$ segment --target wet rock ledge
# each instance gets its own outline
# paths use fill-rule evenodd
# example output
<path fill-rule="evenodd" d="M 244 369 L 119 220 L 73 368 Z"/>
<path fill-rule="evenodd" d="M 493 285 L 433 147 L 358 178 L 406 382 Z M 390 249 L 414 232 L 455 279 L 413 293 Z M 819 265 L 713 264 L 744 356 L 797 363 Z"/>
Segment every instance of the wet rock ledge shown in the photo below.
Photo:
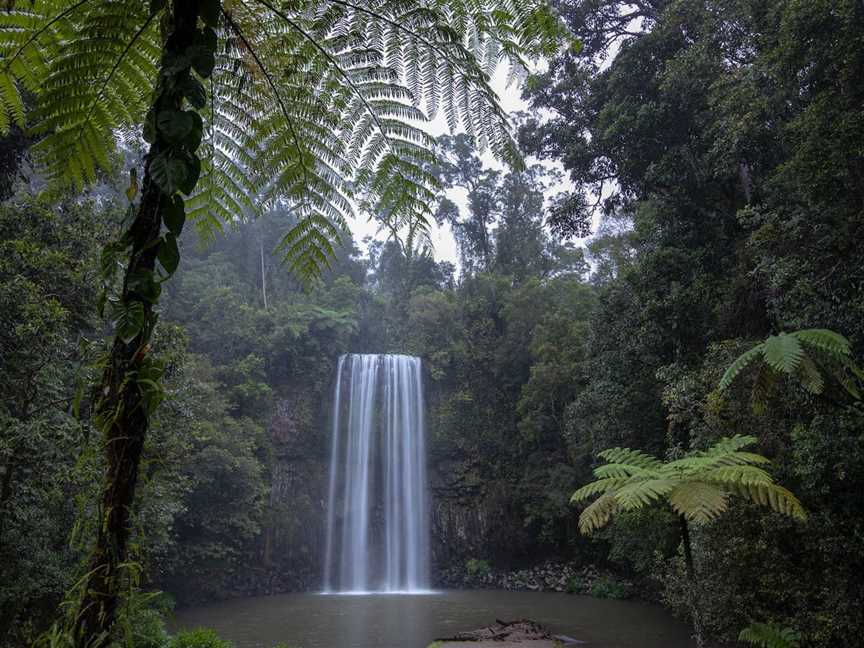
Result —
<path fill-rule="evenodd" d="M 460 633 L 451 638 L 439 639 L 432 643 L 428 648 L 569 648 L 582 645 L 585 643 L 564 635 L 552 635 L 537 623 L 526 619 L 509 622 L 497 620 L 495 625 L 468 632 Z"/>

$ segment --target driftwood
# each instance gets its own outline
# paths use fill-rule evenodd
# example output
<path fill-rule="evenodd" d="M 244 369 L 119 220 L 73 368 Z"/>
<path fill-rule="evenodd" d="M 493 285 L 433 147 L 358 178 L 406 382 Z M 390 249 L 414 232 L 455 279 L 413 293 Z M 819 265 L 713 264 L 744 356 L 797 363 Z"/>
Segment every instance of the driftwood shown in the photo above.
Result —
<path fill-rule="evenodd" d="M 512 643 L 541 640 L 549 640 L 553 637 L 537 623 L 529 620 L 524 619 L 510 622 L 496 620 L 496 625 L 468 632 L 459 633 L 451 638 L 439 639 L 440 642 L 468 642 L 491 641 L 507 641 Z"/>
<path fill-rule="evenodd" d="M 552 635 L 539 624 L 526 619 L 508 622 L 497 620 L 495 625 L 472 631 L 459 633 L 453 637 L 439 639 L 431 645 L 437 648 L 454 648 L 476 646 L 480 648 L 506 648 L 523 646 L 527 648 L 544 648 L 573 647 L 582 645 L 586 643 L 563 635 Z"/>

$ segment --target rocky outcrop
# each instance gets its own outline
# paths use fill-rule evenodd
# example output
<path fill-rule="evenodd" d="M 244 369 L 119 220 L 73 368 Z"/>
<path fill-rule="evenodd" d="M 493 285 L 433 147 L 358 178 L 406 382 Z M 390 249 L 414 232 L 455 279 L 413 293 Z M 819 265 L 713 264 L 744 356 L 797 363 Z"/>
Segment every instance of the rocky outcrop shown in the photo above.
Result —
<path fill-rule="evenodd" d="M 325 535 L 328 464 L 329 458 L 327 453 L 328 435 L 317 408 L 311 406 L 307 400 L 298 396 L 288 395 L 276 400 L 270 427 L 273 456 L 271 466 L 271 488 L 261 563 L 279 576 L 268 586 L 268 590 L 284 591 L 316 589 L 320 586 L 320 576 L 323 558 L 322 539 Z"/>
<path fill-rule="evenodd" d="M 634 589 L 630 583 L 604 573 L 593 566 L 582 567 L 569 563 L 550 560 L 535 566 L 517 570 L 505 570 L 490 568 L 480 573 L 470 573 L 465 565 L 454 565 L 438 572 L 436 586 L 445 589 L 499 589 L 515 591 L 550 591 L 597 595 L 615 598 L 625 598 Z M 608 589 L 610 583 L 614 584 L 616 595 L 610 596 L 604 591 L 597 590 L 601 585 Z"/>
<path fill-rule="evenodd" d="M 461 632 L 451 638 L 436 640 L 429 648 L 555 648 L 575 646 L 584 643 L 572 638 L 561 636 L 553 636 L 539 624 L 530 620 L 524 619 L 518 621 L 506 622 L 498 620 L 495 625 L 468 632 Z"/>

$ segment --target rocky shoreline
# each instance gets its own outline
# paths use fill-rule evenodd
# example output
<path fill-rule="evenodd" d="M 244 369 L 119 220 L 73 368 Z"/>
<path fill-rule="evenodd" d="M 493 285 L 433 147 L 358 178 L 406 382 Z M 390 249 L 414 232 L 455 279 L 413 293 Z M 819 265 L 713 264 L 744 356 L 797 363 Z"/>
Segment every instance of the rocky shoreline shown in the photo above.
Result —
<path fill-rule="evenodd" d="M 435 585 L 443 589 L 498 589 L 514 591 L 550 591 L 592 595 L 604 598 L 628 598 L 633 594 L 634 588 L 632 583 L 614 576 L 610 573 L 605 573 L 593 566 L 579 566 L 569 563 L 550 560 L 535 566 L 518 570 L 504 570 L 482 566 L 472 571 L 463 566 L 454 566 L 441 570 L 436 574 Z"/>

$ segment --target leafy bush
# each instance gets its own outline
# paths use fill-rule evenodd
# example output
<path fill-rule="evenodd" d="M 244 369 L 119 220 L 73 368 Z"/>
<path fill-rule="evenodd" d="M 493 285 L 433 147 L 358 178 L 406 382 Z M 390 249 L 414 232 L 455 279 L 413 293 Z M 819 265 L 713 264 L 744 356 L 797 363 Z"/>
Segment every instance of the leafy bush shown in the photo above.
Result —
<path fill-rule="evenodd" d="M 192 630 L 183 631 L 179 633 L 174 637 L 169 645 L 169 648 L 233 648 L 233 645 L 228 641 L 220 639 L 213 629 L 205 628 L 197 628 Z"/>
<path fill-rule="evenodd" d="M 603 576 L 597 579 L 592 585 L 590 589 L 590 595 L 596 598 L 607 599 L 624 599 L 629 597 L 630 593 L 630 588 L 628 584 L 616 580 L 610 577 Z"/>
<path fill-rule="evenodd" d="M 581 593 L 585 589 L 585 585 L 583 581 L 580 577 L 576 576 L 572 576 L 566 583 L 566 592 L 569 594 L 576 594 Z"/>
<path fill-rule="evenodd" d="M 466 561 L 466 570 L 469 576 L 474 577 L 485 577 L 490 573 L 491 569 L 488 561 L 473 558 Z"/>

